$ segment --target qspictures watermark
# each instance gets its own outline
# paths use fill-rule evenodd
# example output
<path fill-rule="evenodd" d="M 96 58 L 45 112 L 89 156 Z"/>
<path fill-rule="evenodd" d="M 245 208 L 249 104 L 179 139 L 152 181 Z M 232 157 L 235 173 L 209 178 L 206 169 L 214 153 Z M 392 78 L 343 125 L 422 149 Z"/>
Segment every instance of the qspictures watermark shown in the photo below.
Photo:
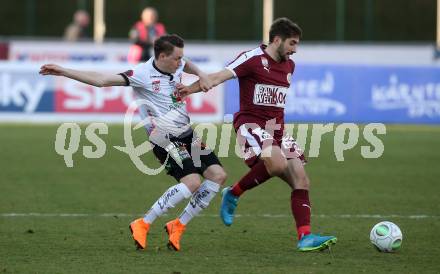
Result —
<path fill-rule="evenodd" d="M 386 149 L 380 137 L 386 134 L 386 126 L 381 123 L 370 123 L 361 127 L 354 123 L 344 123 L 340 124 L 328 123 L 326 124 L 287 124 L 284 130 L 285 134 L 282 145 L 293 146 L 298 150 L 307 146 L 308 150 L 306 154 L 309 159 L 319 157 L 320 153 L 322 138 L 325 134 L 333 134 L 333 151 L 336 161 L 345 161 L 344 153 L 355 148 L 360 141 L 364 144 L 360 146 L 360 155 L 367 160 L 381 157 Z M 191 125 L 187 125 L 187 128 L 182 128 L 168 122 L 176 115 L 175 110 L 171 110 L 165 115 L 161 117 L 147 117 L 143 119 L 133 127 L 133 119 L 136 109 L 149 103 L 144 100 L 137 100 L 130 105 L 126 112 L 124 119 L 124 146 L 112 146 L 117 150 L 127 154 L 138 170 L 149 175 L 156 175 L 164 169 L 167 161 L 158 168 L 151 168 L 142 161 L 141 156 L 152 152 L 154 145 L 150 141 L 146 140 L 136 147 L 132 135 L 132 131 L 154 124 L 174 133 L 187 131 Z M 67 167 L 74 167 L 73 156 L 81 150 L 80 142 L 82 133 L 92 145 L 82 145 L 82 153 L 85 158 L 95 159 L 103 157 L 107 150 L 107 146 L 101 136 L 109 134 L 109 126 L 104 123 L 90 123 L 83 132 L 77 123 L 63 123 L 58 128 L 55 140 L 55 152 L 62 156 Z M 233 126 L 230 122 L 230 116 L 225 116 L 223 124 L 219 125 L 212 123 L 200 123 L 193 128 L 198 137 L 192 142 L 196 145 L 201 138 L 209 149 L 201 150 L 196 146 L 190 152 L 195 165 L 200 164 L 200 156 L 205 155 L 218 148 L 217 153 L 218 158 L 226 158 L 234 155 L 243 159 L 258 155 L 258 151 L 252 151 L 245 146 L 246 138 L 239 138 L 233 143 Z M 259 138 L 263 143 L 263 148 L 266 141 L 270 145 L 274 130 L 279 130 L 282 126 L 271 120 L 266 123 L 266 127 L 262 128 L 252 123 L 245 125 L 254 138 Z M 163 148 L 179 163 L 177 158 L 172 156 L 179 153 L 174 145 L 166 144 Z M 161 140 L 153 142 L 157 145 Z M 295 140 L 289 136 L 296 136 Z"/>

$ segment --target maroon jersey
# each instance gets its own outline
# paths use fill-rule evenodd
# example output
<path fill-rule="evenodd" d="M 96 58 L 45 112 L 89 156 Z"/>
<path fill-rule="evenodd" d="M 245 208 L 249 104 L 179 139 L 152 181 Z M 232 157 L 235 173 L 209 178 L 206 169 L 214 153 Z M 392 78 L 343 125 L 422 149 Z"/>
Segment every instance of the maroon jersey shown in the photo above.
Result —
<path fill-rule="evenodd" d="M 240 110 L 234 116 L 234 126 L 237 130 L 242 124 L 249 123 L 255 123 L 265 129 L 265 122 L 275 118 L 277 124 L 281 125 L 280 130 L 275 131 L 274 137 L 278 139 L 282 137 L 284 126 L 284 110 L 287 94 L 290 84 L 290 79 L 295 67 L 294 62 L 290 59 L 286 61 L 277 62 L 270 57 L 265 51 L 266 46 L 263 45 L 250 51 L 245 52 L 241 54 L 231 63 L 226 68 L 232 72 L 236 78 L 238 77 L 240 93 Z"/>

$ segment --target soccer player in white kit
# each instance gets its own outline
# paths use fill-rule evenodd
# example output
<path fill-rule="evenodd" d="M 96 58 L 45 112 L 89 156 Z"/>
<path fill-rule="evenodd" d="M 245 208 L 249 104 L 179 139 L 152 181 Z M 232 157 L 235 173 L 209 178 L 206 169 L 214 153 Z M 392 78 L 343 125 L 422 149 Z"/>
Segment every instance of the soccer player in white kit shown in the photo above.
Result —
<path fill-rule="evenodd" d="M 153 152 L 161 163 L 165 164 L 169 175 L 173 176 L 178 183 L 168 188 L 143 217 L 135 220 L 129 226 L 137 249 L 147 249 L 147 237 L 151 224 L 160 216 L 185 199 L 190 198 L 189 202 L 179 217 L 167 223 L 165 228 L 169 236 L 168 246 L 176 251 L 180 250 L 180 240 L 188 222 L 206 208 L 224 183 L 226 179 L 226 174 L 217 157 L 212 151 L 207 150 L 190 126 L 190 120 L 183 101 L 179 98 L 176 85 L 181 82 L 182 72 L 199 75 L 201 85 L 204 90 L 209 90 L 212 86 L 207 76 L 190 61 L 183 58 L 184 40 L 176 35 L 165 35 L 156 40 L 154 44 L 154 56 L 145 63 L 141 63 L 131 70 L 118 74 L 108 74 L 70 69 L 52 64 L 46 64 L 41 67 L 40 74 L 62 76 L 98 87 L 113 86 L 132 86 L 137 100 L 142 98 L 143 102 L 139 107 L 140 113 L 145 125 L 150 141 L 154 145 Z M 193 160 L 197 151 L 205 151 L 199 155 L 198 161 Z M 201 182 L 200 175 L 205 179 Z"/>

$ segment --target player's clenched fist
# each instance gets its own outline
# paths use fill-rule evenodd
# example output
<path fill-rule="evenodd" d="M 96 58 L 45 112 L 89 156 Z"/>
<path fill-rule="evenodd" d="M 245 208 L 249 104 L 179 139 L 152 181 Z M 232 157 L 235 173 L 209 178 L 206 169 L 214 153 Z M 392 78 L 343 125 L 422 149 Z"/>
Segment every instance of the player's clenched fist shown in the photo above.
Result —
<path fill-rule="evenodd" d="M 188 86 L 184 85 L 180 83 L 177 83 L 176 86 L 177 89 L 180 97 L 182 98 L 186 98 L 184 97 L 188 96 L 193 93 Z"/>
<path fill-rule="evenodd" d="M 44 64 L 40 69 L 39 74 L 46 75 L 63 75 L 64 69 L 63 67 L 53 64 Z"/>
<path fill-rule="evenodd" d="M 213 84 L 211 80 L 207 74 L 201 72 L 200 74 L 199 72 L 199 84 L 202 91 L 206 92 L 210 90 L 213 86 Z"/>

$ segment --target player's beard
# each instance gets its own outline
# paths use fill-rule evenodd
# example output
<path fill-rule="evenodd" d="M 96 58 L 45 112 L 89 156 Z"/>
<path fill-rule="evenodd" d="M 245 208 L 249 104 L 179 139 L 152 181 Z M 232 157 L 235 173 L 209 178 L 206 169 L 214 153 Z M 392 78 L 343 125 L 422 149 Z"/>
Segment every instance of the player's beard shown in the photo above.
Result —
<path fill-rule="evenodd" d="M 289 54 L 286 54 L 288 53 L 284 50 L 284 46 L 282 43 L 277 49 L 277 53 L 280 59 L 280 61 L 287 61 L 289 58 Z"/>

